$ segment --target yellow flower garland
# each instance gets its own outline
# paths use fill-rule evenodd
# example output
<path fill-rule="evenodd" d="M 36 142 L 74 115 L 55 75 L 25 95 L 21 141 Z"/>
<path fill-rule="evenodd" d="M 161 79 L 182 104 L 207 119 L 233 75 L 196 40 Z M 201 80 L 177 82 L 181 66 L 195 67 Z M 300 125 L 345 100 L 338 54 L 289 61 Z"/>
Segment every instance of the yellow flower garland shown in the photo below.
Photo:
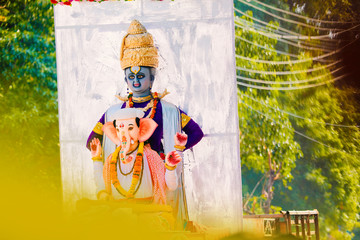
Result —
<path fill-rule="evenodd" d="M 121 146 L 118 147 L 113 154 L 112 158 L 110 162 L 110 169 L 111 181 L 114 186 L 121 195 L 127 198 L 133 198 L 136 190 L 135 189 L 138 183 L 141 173 L 143 169 L 142 168 L 144 144 L 142 141 L 139 145 L 138 152 L 135 160 L 133 174 L 131 185 L 129 191 L 124 190 L 119 181 L 117 175 L 117 161 L 119 153 L 121 149 Z"/>

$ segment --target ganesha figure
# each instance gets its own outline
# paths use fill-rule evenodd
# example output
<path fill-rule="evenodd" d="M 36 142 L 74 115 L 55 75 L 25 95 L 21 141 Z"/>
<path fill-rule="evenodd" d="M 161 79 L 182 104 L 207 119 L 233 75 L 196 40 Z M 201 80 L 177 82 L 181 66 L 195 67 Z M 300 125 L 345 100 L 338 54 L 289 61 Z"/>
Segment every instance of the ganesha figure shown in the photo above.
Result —
<path fill-rule="evenodd" d="M 163 100 L 163 98 L 169 93 L 165 90 L 162 94 L 150 91 L 155 79 L 156 69 L 158 66 L 158 51 L 154 44 L 152 36 L 139 21 L 135 20 L 131 22 L 128 32 L 123 38 L 120 56 L 120 62 L 125 74 L 125 82 L 131 91 L 126 97 L 117 96 L 121 102 L 110 107 L 102 116 L 95 126 L 88 139 L 87 144 L 88 150 L 95 144 L 98 152 L 101 146 L 101 155 L 94 158 L 101 161 L 94 161 L 94 167 L 99 174 L 97 175 L 102 175 L 102 171 L 103 163 L 107 170 L 107 160 L 110 154 L 112 157 L 119 155 L 121 170 L 124 174 L 129 173 L 132 169 L 132 164 L 125 164 L 135 160 L 134 167 L 139 165 L 136 164 L 136 157 L 125 156 L 132 151 L 137 141 L 128 145 L 122 143 L 123 136 L 115 138 L 114 129 L 109 130 L 110 122 L 117 119 L 119 112 L 123 109 L 129 109 L 133 108 L 137 109 L 144 114 L 140 121 L 145 123 L 149 118 L 158 125 L 152 133 L 142 136 L 142 128 L 140 122 L 139 129 L 139 135 L 140 139 L 139 148 L 136 148 L 138 152 L 142 149 L 141 144 L 146 137 L 149 147 L 144 146 L 144 154 L 151 149 L 158 153 L 164 161 L 166 156 L 179 160 L 179 156 L 172 151 L 176 150 L 181 156 L 181 152 L 191 148 L 199 142 L 203 138 L 203 133 L 198 124 L 183 111 L 174 105 Z M 183 180 L 182 165 L 183 161 L 180 162 L 174 171 L 170 173 L 166 170 L 164 180 L 166 184 L 167 188 L 165 195 L 167 203 L 173 207 L 175 217 L 180 227 L 185 225 L 188 218 Z M 164 194 L 155 193 L 157 188 L 156 181 L 147 181 L 143 179 L 140 186 L 131 185 L 131 181 L 126 185 L 120 185 L 125 189 L 132 188 L 128 191 L 124 192 L 126 197 L 131 197 L 138 187 L 139 189 L 134 196 L 140 198 L 152 196 L 161 202 L 164 201 Z M 106 193 L 99 188 L 97 190 L 99 198 L 105 197 L 109 192 L 110 188 L 106 185 Z M 180 132 L 184 132 L 187 136 L 187 140 L 184 146 L 180 144 L 179 140 L 182 136 Z M 149 171 L 158 171 L 151 167 L 151 160 L 149 160 Z M 114 128 L 120 131 L 121 126 L 115 124 Z M 115 120 L 117 124 L 123 123 L 125 127 L 125 122 Z M 108 177 L 106 169 L 104 176 Z M 172 164 L 165 161 L 168 166 Z M 107 135 L 107 131 L 113 132 Z M 143 187 L 145 191 L 140 191 Z"/>
<path fill-rule="evenodd" d="M 98 198 L 103 200 L 114 199 L 135 199 L 144 203 L 149 202 L 159 204 L 166 204 L 166 192 L 176 190 L 178 183 L 175 169 L 177 165 L 181 160 L 181 156 L 177 151 L 173 151 L 167 154 L 164 163 L 158 153 L 151 149 L 150 144 L 143 144 L 153 133 L 157 126 L 156 122 L 149 118 L 142 118 L 144 114 L 141 110 L 135 109 L 121 109 L 109 118 L 103 127 L 104 134 L 117 146 L 116 150 L 108 156 L 104 164 L 101 157 L 102 152 L 99 139 L 95 138 L 90 143 L 92 159 L 95 161 L 94 164 L 95 176 L 98 189 Z M 179 147 L 184 147 L 187 141 L 187 135 L 178 133 L 174 137 L 175 141 Z"/>

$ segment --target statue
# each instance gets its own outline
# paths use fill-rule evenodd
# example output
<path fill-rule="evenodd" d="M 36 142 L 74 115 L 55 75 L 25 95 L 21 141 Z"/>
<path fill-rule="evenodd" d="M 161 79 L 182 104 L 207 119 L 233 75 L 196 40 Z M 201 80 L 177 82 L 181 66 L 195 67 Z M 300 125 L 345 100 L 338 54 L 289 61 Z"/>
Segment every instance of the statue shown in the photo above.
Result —
<path fill-rule="evenodd" d="M 114 199 L 141 199 L 141 202 L 153 202 L 159 204 L 166 204 L 166 190 L 173 191 L 177 188 L 178 184 L 175 170 L 177 165 L 181 160 L 181 156 L 175 151 L 168 153 L 164 163 L 158 153 L 151 149 L 149 144 L 143 144 L 149 138 L 157 127 L 155 121 L 150 118 L 142 118 L 144 114 L 141 110 L 130 108 L 127 109 L 121 109 L 114 114 L 104 126 L 103 129 L 106 136 L 118 146 L 114 152 L 108 156 L 103 166 L 101 155 L 101 147 L 99 139 L 95 138 L 90 143 L 92 159 L 98 162 L 95 173 L 104 179 L 104 190 L 99 191 L 98 198 L 103 200 Z M 178 133 L 174 136 L 175 140 L 179 147 L 184 147 L 187 140 L 187 135 Z"/>
<path fill-rule="evenodd" d="M 125 108 L 135 108 L 144 113 L 144 119 L 149 118 L 156 122 L 158 126 L 146 141 L 149 145 L 149 149 L 156 151 L 163 159 L 175 150 L 181 152 L 192 147 L 202 139 L 203 133 L 198 124 L 193 120 L 183 111 L 174 105 L 163 100 L 163 97 L 169 93 L 166 90 L 161 94 L 151 92 L 151 88 L 155 79 L 156 68 L 158 65 L 158 52 L 154 45 L 152 36 L 139 21 L 135 20 L 131 22 L 128 32 L 123 38 L 120 56 L 121 67 L 125 72 L 125 81 L 129 88 L 132 92 L 126 97 L 116 96 L 123 102 L 112 106 L 104 113 L 90 134 L 87 143 L 87 148 L 90 149 L 94 144 L 97 146 L 101 145 L 102 152 L 100 157 L 93 158 L 98 197 L 102 198 L 101 194 L 104 189 L 103 182 L 101 174 L 104 160 L 108 158 L 116 150 L 119 143 L 115 141 L 106 133 L 107 129 L 106 124 L 117 117 L 118 112 Z M 167 203 L 172 205 L 175 211 L 175 215 L 181 226 L 188 220 L 185 194 L 183 189 L 182 166 L 181 161 L 175 172 L 180 181 L 176 180 L 178 186 L 175 191 L 166 193 Z M 184 146 L 178 144 L 185 136 L 180 134 L 183 130 L 187 136 L 187 140 Z M 131 160 L 131 157 L 120 156 L 125 162 Z M 150 191 L 147 195 L 151 195 Z M 98 152 L 99 147 L 96 147 Z"/>

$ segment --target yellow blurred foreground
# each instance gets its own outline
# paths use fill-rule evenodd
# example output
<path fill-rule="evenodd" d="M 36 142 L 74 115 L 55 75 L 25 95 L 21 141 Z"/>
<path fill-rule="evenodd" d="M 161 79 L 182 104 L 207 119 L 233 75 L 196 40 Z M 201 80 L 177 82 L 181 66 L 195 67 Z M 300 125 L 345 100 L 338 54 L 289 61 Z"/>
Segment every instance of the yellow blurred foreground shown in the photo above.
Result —
<path fill-rule="evenodd" d="M 104 203 L 85 200 L 78 202 L 78 211 L 70 216 L 63 215 L 60 195 L 55 189 L 47 186 L 50 181 L 45 181 L 35 185 L 31 178 L 31 174 L 25 174 L 26 169 L 19 170 L 17 173 L 19 177 L 16 177 L 14 171 L 7 172 L 2 169 L 0 180 L 2 192 L 0 199 L 0 239 L 19 240 L 50 240 L 64 239 L 68 240 L 75 239 L 138 239 L 181 240 L 185 239 L 214 240 L 223 238 L 228 240 L 237 239 L 263 239 L 262 237 L 241 233 L 233 236 L 229 236 L 229 229 L 223 229 L 209 228 L 204 232 L 192 233 L 189 231 L 179 231 L 173 230 L 171 217 L 169 217 L 169 209 L 166 207 L 160 207 L 161 214 L 156 214 L 155 211 L 159 206 L 152 207 L 150 211 L 146 210 L 143 205 L 131 206 L 115 206 L 111 203 Z M 295 239 L 288 235 L 286 238 L 274 238 L 277 239 Z M 20 170 L 24 174 L 19 174 Z M 140 211 L 141 215 L 136 213 Z"/>

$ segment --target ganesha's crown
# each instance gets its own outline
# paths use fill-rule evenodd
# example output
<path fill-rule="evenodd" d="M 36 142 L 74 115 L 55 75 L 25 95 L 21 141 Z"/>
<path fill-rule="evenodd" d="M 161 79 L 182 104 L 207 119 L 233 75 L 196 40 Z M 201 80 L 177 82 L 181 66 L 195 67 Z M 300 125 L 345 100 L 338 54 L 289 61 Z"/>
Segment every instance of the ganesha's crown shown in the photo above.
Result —
<path fill-rule="evenodd" d="M 137 20 L 133 20 L 129 26 L 128 33 L 124 36 L 120 52 L 120 61 L 122 69 L 125 69 L 129 67 L 137 66 L 158 67 L 158 53 L 157 49 L 154 45 L 154 42 L 151 34 L 147 32 L 146 28 Z"/>

